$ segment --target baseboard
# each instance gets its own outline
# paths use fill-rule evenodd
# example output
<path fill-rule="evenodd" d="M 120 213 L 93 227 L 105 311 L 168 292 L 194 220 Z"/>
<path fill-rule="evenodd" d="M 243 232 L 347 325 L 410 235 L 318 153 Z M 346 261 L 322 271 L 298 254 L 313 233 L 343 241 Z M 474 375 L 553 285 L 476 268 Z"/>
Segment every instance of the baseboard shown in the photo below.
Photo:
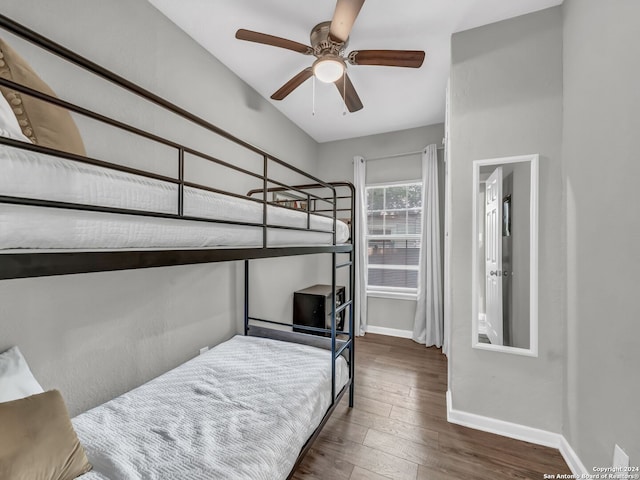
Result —
<path fill-rule="evenodd" d="M 453 409 L 450 391 L 447 391 L 447 420 L 452 423 L 524 441 L 554 448 L 560 448 L 562 435 L 522 425 L 475 414 Z"/>
<path fill-rule="evenodd" d="M 580 479 L 581 475 L 589 473 L 573 449 L 563 435 L 535 428 L 462 411 L 453 409 L 451 393 L 448 389 L 446 393 L 447 411 L 447 420 L 451 423 L 508 437 L 540 445 L 558 449 L 566 462 L 573 475 Z"/>
<path fill-rule="evenodd" d="M 391 328 L 375 326 L 367 325 L 366 330 L 367 333 L 371 333 L 384 335 L 403 338 L 412 338 L 413 332 L 408 330 L 403 330 Z"/>
<path fill-rule="evenodd" d="M 559 448 L 560 452 L 565 460 L 571 471 L 577 478 L 590 478 L 589 475 L 590 473 L 584 465 L 578 456 L 564 436 L 562 436 L 561 443 Z"/>

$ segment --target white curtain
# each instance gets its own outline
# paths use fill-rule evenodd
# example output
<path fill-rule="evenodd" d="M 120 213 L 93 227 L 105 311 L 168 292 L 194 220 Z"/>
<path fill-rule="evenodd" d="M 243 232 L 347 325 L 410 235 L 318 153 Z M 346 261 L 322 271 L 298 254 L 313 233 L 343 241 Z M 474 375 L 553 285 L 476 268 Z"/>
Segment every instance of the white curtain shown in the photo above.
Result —
<path fill-rule="evenodd" d="M 418 295 L 416 313 L 412 338 L 417 342 L 429 346 L 441 347 L 443 343 L 443 304 L 441 267 L 439 197 L 438 189 L 437 147 L 433 143 L 424 149 L 422 159 L 423 204 L 422 219 L 421 246 L 419 262 L 418 287 Z"/>
<path fill-rule="evenodd" d="M 364 335 L 366 331 L 367 321 L 367 284 L 368 250 L 366 237 L 367 227 L 366 181 L 366 163 L 363 157 L 357 156 L 353 160 L 354 168 L 354 181 L 356 192 L 355 233 L 355 289 L 355 305 L 354 309 L 355 331 L 355 335 Z"/>

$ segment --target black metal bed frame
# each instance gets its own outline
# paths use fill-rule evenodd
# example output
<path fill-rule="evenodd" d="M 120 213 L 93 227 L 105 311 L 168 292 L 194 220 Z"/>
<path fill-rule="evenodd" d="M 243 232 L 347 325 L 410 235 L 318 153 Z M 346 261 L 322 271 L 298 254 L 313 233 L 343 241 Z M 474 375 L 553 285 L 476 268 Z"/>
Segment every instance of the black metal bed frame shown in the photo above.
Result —
<path fill-rule="evenodd" d="M 81 106 L 0 77 L 0 85 L 115 128 L 176 150 L 178 166 L 177 178 L 121 165 L 101 159 L 78 155 L 42 146 L 22 142 L 0 136 L 0 145 L 110 169 L 172 184 L 178 186 L 177 210 L 174 214 L 9 196 L 0 194 L 0 203 L 48 208 L 98 212 L 131 216 L 171 219 L 177 221 L 204 222 L 262 228 L 262 245 L 258 247 L 235 248 L 171 249 L 152 250 L 144 249 L 97 251 L 70 251 L 43 252 L 27 250 L 0 252 L 0 280 L 192 264 L 244 260 L 244 334 L 309 344 L 332 351 L 332 403 L 317 429 L 302 449 L 290 478 L 342 397 L 349 390 L 349 407 L 354 405 L 354 291 L 355 279 L 354 268 L 355 198 L 353 185 L 347 182 L 326 182 L 238 138 L 224 130 L 10 19 L 0 14 L 1 28 L 135 95 L 263 158 L 262 173 L 257 173 L 142 129 L 92 111 Z M 285 323 L 249 316 L 249 261 L 254 259 L 315 254 L 331 254 L 332 269 L 331 328 L 318 328 L 295 324 L 296 328 L 309 333 L 301 333 L 264 328 L 264 324 L 292 327 L 292 323 Z M 234 221 L 184 215 L 184 190 L 186 186 L 255 202 L 262 204 L 262 223 Z M 185 180 L 185 153 L 261 181 L 262 188 L 252 190 L 244 195 Z M 272 192 L 294 192 L 306 199 L 307 228 L 269 224 L 267 207 L 290 208 L 267 198 Z M 333 235 L 332 245 L 268 247 L 267 236 L 268 229 L 278 229 L 328 233 Z M 268 176 L 270 162 L 308 179 L 313 183 L 291 186 Z M 336 309 L 336 278 L 338 269 L 349 267 L 349 300 Z M 350 212 L 350 244 L 336 244 L 338 212 Z M 336 361 L 342 355 L 348 360 L 349 381 L 340 391 L 336 391 Z M 333 219 L 332 231 L 311 229 L 311 215 L 321 215 Z M 346 309 L 349 313 L 348 333 L 336 331 L 336 315 Z M 350 260 L 339 264 L 337 256 L 346 253 Z M 318 188 L 330 194 L 314 193 Z M 349 206 L 338 209 L 338 203 Z M 317 333 L 329 335 L 321 338 Z M 338 196 L 338 189 L 345 192 Z"/>

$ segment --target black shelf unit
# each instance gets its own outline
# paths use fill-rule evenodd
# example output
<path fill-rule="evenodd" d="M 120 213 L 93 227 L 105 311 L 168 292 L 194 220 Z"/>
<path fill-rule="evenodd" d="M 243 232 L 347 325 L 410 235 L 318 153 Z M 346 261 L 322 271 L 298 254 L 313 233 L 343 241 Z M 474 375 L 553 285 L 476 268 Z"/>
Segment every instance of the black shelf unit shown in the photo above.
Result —
<path fill-rule="evenodd" d="M 319 284 L 294 292 L 293 323 L 297 325 L 326 329 L 331 329 L 331 317 L 332 285 Z M 339 307 L 345 303 L 345 286 L 336 286 L 336 331 L 344 331 L 345 309 L 338 311 Z M 299 329 L 294 326 L 294 332 L 308 332 L 302 329 Z M 329 334 L 323 333 L 316 333 L 314 334 L 329 336 Z"/>

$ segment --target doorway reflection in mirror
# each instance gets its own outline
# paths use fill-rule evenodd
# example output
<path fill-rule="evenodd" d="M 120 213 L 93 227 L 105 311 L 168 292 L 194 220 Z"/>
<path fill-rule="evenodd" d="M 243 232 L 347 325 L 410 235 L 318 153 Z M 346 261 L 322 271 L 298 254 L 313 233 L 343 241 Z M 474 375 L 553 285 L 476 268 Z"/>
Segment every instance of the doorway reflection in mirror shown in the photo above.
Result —
<path fill-rule="evenodd" d="M 474 194 L 475 198 L 474 239 L 474 347 L 509 351 L 516 348 L 519 353 L 534 355 L 537 350 L 537 318 L 535 305 L 532 310 L 532 277 L 532 259 L 537 264 L 537 257 L 532 256 L 532 240 L 537 219 L 531 216 L 536 213 L 534 202 L 538 199 L 536 195 L 532 195 L 533 189 L 537 189 L 537 163 L 530 157 L 513 157 L 509 159 L 474 162 Z"/>

